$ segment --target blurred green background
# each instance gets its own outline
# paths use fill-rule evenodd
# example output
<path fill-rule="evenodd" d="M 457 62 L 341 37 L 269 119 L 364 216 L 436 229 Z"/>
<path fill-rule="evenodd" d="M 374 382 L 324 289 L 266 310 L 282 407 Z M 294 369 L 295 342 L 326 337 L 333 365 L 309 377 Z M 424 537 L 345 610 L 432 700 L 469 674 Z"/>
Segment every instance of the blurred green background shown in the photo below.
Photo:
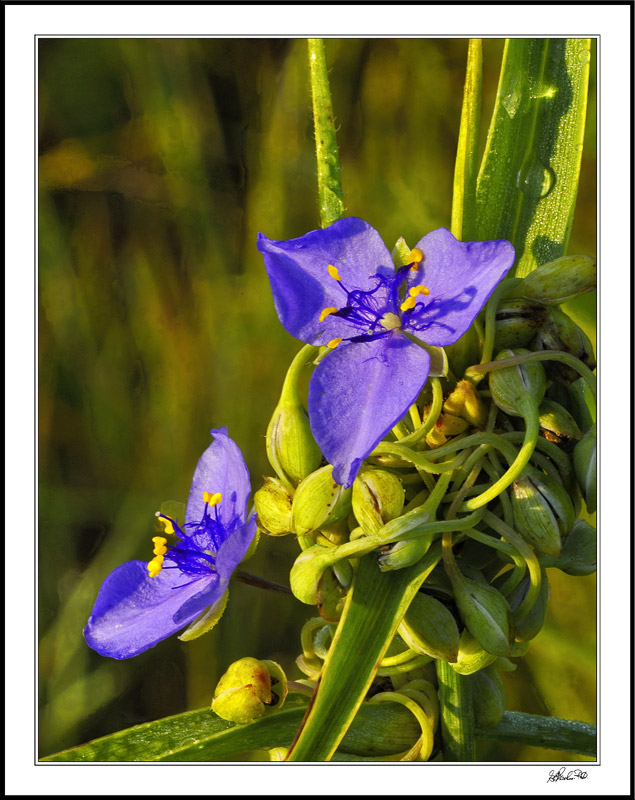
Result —
<path fill-rule="evenodd" d="M 210 704 L 215 683 L 231 661 L 246 655 L 278 660 L 295 678 L 300 626 L 313 610 L 286 597 L 235 584 L 225 616 L 212 632 L 189 644 L 172 638 L 132 660 L 119 662 L 101 657 L 86 647 L 81 633 L 101 582 L 115 566 L 131 558 L 149 559 L 155 512 L 164 500 L 185 500 L 196 461 L 210 441 L 209 428 L 225 425 L 242 449 L 256 489 L 269 471 L 263 436 L 289 361 L 299 346 L 277 322 L 262 261 L 254 245 L 258 231 L 279 239 L 295 237 L 319 226 L 305 40 L 287 39 L 39 39 L 39 628 L 40 756 L 134 724 Z M 390 247 L 401 234 L 411 244 L 432 228 L 449 225 L 454 161 L 459 124 L 467 39 L 334 39 L 327 42 L 347 212 L 374 224 Z M 510 708 L 595 722 L 595 576 L 574 579 L 550 569 L 552 596 L 548 621 L 516 673 L 504 675 Z M 569 252 L 596 254 L 595 84 L 592 80 L 578 207 Z M 298 546 L 289 537 L 263 540 L 247 569 L 285 583 Z M 504 41 L 484 40 L 483 144 L 494 99 Z M 525 747 L 484 745 L 480 757 L 498 760 L 555 760 L 567 755 Z M 593 295 L 569 309 L 592 336 L 595 302 Z"/>

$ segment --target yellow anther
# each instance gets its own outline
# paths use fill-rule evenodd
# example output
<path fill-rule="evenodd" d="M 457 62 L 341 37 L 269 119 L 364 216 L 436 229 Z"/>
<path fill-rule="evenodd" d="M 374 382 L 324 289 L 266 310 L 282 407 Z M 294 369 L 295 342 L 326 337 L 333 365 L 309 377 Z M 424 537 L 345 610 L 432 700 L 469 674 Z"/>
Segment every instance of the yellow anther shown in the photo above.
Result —
<path fill-rule="evenodd" d="M 157 555 L 148 563 L 148 567 L 149 575 L 152 578 L 158 575 L 162 568 L 164 558 L 163 555 Z"/>
<path fill-rule="evenodd" d="M 218 492 L 214 493 L 208 492 L 204 492 L 203 495 L 204 502 L 213 507 L 221 502 L 222 498 L 222 493 Z"/>
<path fill-rule="evenodd" d="M 159 515 L 159 511 L 155 514 L 158 518 L 160 523 L 164 524 L 164 533 L 169 534 L 175 534 L 174 530 L 173 525 L 171 521 Z"/>
<path fill-rule="evenodd" d="M 167 541 L 164 537 L 157 536 L 152 538 L 153 543 L 154 542 L 155 546 L 153 550 L 154 555 L 159 556 L 163 556 L 167 551 L 166 545 Z"/>
<path fill-rule="evenodd" d="M 337 268 L 334 265 L 330 264 L 328 266 L 328 272 L 330 276 L 334 279 L 338 281 L 342 280 Z"/>
<path fill-rule="evenodd" d="M 409 289 L 409 293 L 411 297 L 415 297 L 419 295 L 429 295 L 430 293 L 429 289 L 423 285 L 419 285 L 413 287 Z"/>
<path fill-rule="evenodd" d="M 325 318 L 330 315 L 338 311 L 339 310 L 335 307 L 328 307 L 323 309 L 319 316 L 319 322 L 324 321 Z"/>
<path fill-rule="evenodd" d="M 418 266 L 423 259 L 423 255 L 422 251 L 418 248 L 412 248 L 410 255 L 414 263 L 410 268 L 414 271 L 418 270 Z"/>
<path fill-rule="evenodd" d="M 341 343 L 342 339 L 341 337 L 339 338 L 335 338 L 328 342 L 327 347 L 331 349 L 334 349 Z"/>
<path fill-rule="evenodd" d="M 401 311 L 405 311 L 413 309 L 416 305 L 416 301 L 415 297 L 409 296 L 400 306 Z"/>

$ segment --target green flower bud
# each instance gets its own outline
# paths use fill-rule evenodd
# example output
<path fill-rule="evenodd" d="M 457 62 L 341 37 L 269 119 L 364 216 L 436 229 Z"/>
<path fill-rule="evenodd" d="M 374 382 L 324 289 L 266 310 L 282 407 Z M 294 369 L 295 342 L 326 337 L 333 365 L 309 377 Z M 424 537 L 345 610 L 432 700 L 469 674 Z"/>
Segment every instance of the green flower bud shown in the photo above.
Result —
<path fill-rule="evenodd" d="M 298 486 L 293 499 L 292 508 L 292 514 L 293 528 L 297 534 L 301 536 L 319 529 L 322 526 L 347 517 L 351 511 L 352 506 L 351 501 L 352 490 L 344 488 L 333 481 L 331 465 L 326 465 L 306 477 Z"/>
<path fill-rule="evenodd" d="M 271 677 L 266 664 L 254 658 L 247 657 L 233 663 L 221 678 L 215 690 L 211 708 L 220 718 L 237 723 L 247 723 L 265 714 L 266 706 L 272 702 L 271 683 Z"/>
<path fill-rule="evenodd" d="M 587 522 L 581 519 L 576 521 L 571 531 L 564 541 L 561 557 L 557 559 L 544 558 L 543 563 L 545 567 L 555 567 L 570 575 L 579 576 L 589 575 L 596 571 L 597 563 L 597 531 Z"/>
<path fill-rule="evenodd" d="M 507 602 L 501 593 L 491 586 L 484 586 L 477 582 L 464 577 L 460 580 L 455 580 L 450 574 L 453 584 L 456 603 L 460 614 L 468 629 L 486 651 L 494 655 L 509 655 L 510 647 L 509 627 L 508 614 L 509 610 Z"/>
<path fill-rule="evenodd" d="M 455 376 L 462 376 L 468 367 L 479 362 L 480 356 L 480 344 L 478 334 L 474 326 L 471 326 L 465 334 L 455 343 L 444 348 L 450 369 Z"/>
<path fill-rule="evenodd" d="M 450 662 L 450 666 L 458 673 L 463 675 L 467 675 L 475 673 L 491 664 L 497 660 L 496 656 L 486 651 L 478 641 L 468 630 L 464 630 L 460 636 L 458 656 L 456 662 Z"/>
<path fill-rule="evenodd" d="M 264 485 L 254 494 L 254 505 L 257 515 L 258 528 L 269 535 L 278 536 L 292 532 L 292 499 L 282 483 L 277 479 L 266 477 Z"/>
<path fill-rule="evenodd" d="M 429 533 L 416 539 L 407 540 L 396 542 L 393 546 L 388 545 L 381 549 L 377 559 L 378 564 L 381 571 L 390 571 L 404 568 L 418 562 L 427 552 L 431 545 L 435 534 L 432 532 Z"/>
<path fill-rule="evenodd" d="M 576 440 L 582 438 L 582 434 L 573 416 L 560 404 L 548 398 L 544 398 L 540 404 L 539 409 L 539 422 L 541 430 L 545 438 L 556 443 L 565 443 L 570 440 Z"/>
<path fill-rule="evenodd" d="M 489 384 L 492 398 L 498 407 L 506 413 L 515 416 L 523 416 L 527 409 L 528 397 L 538 404 L 542 401 L 546 388 L 546 381 L 544 369 L 540 361 L 494 370 L 490 373 Z M 502 350 L 495 360 L 499 360 L 530 352 L 523 349 L 514 350 Z"/>
<path fill-rule="evenodd" d="M 352 507 L 355 518 L 366 534 L 371 535 L 376 534 L 385 523 L 399 516 L 403 510 L 405 491 L 399 478 L 394 474 L 384 470 L 371 468 L 360 471 L 355 480 L 352 487 Z"/>
<path fill-rule="evenodd" d="M 478 725 L 485 727 L 495 727 L 501 722 L 506 706 L 506 695 L 501 676 L 491 665 L 473 675 L 472 682 L 472 691 L 475 720 Z"/>
<path fill-rule="evenodd" d="M 527 642 L 534 638 L 541 630 L 545 621 L 550 593 L 550 588 L 545 569 L 542 567 L 540 590 L 534 604 L 526 615 L 515 623 L 515 641 L 520 642 Z M 508 597 L 510 608 L 514 611 L 518 608 L 526 594 L 529 587 L 529 579 L 526 575 L 518 586 L 514 589 Z"/>
<path fill-rule="evenodd" d="M 508 296 L 522 297 L 538 301 L 547 305 L 559 305 L 595 288 L 596 284 L 596 260 L 585 255 L 571 255 L 562 257 L 539 267 L 525 277 L 521 284 L 511 291 Z"/>
<path fill-rule="evenodd" d="M 563 403 L 573 415 L 583 434 L 587 433 L 593 424 L 593 420 L 587 402 L 587 386 L 584 378 L 579 378 L 578 380 L 568 385 L 565 390 L 569 399 L 568 403 Z"/>
<path fill-rule="evenodd" d="M 543 305 L 522 299 L 501 300 L 496 313 L 495 332 L 495 345 L 496 349 L 524 347 L 528 345 L 540 327 L 546 313 L 546 309 Z"/>
<path fill-rule="evenodd" d="M 591 369 L 595 368 L 595 359 L 592 345 L 588 337 L 574 321 L 558 308 L 550 308 L 542 326 L 533 341 L 533 350 L 556 350 L 566 352 L 579 359 Z M 556 361 L 546 362 L 545 368 L 549 378 L 565 385 L 569 384 L 579 379 L 580 375 L 577 371 L 565 364 Z"/>
<path fill-rule="evenodd" d="M 466 380 L 461 380 L 445 401 L 443 405 L 443 409 L 446 414 L 451 414 L 464 419 L 471 425 L 475 427 L 481 427 L 485 424 L 487 417 L 487 409 L 484 404 L 478 391 L 473 384 Z"/>
<path fill-rule="evenodd" d="M 514 520 L 514 526 L 523 537 L 538 553 L 558 558 L 562 549 L 561 537 L 567 534 L 572 527 L 575 517 L 573 505 L 564 487 L 557 481 L 535 470 L 527 470 L 511 486 L 511 496 Z"/>
<path fill-rule="evenodd" d="M 267 431 L 267 451 L 271 465 L 277 472 L 281 469 L 294 486 L 319 466 L 322 457 L 319 449 L 312 436 L 308 416 L 300 403 L 281 402 L 274 412 Z"/>
<path fill-rule="evenodd" d="M 597 448 L 596 425 L 593 425 L 574 449 L 573 458 L 575 473 L 589 513 L 595 512 L 597 503 Z"/>
<path fill-rule="evenodd" d="M 441 602 L 427 594 L 418 592 L 414 597 L 408 609 L 398 630 L 402 638 L 408 647 L 417 653 L 450 662 L 455 662 L 458 656 L 459 640 L 459 631 L 453 615 Z"/>

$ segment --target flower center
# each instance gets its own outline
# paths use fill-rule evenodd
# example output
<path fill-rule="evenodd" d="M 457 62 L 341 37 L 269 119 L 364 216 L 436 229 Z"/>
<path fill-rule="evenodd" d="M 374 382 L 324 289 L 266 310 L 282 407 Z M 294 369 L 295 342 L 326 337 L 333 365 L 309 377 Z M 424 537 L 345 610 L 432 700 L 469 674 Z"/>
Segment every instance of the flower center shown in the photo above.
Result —
<path fill-rule="evenodd" d="M 386 330 L 393 330 L 401 327 L 401 321 L 400 317 L 396 314 L 392 312 L 387 312 L 380 320 L 380 325 Z"/>
<path fill-rule="evenodd" d="M 201 522 L 185 523 L 182 528 L 172 519 L 158 512 L 156 516 L 164 526 L 164 534 L 177 536 L 175 544 L 168 544 L 165 536 L 156 536 L 152 538 L 154 545 L 153 553 L 154 557 L 148 564 L 148 571 L 151 578 L 155 577 L 164 569 L 176 568 L 181 572 L 194 577 L 198 577 L 215 571 L 215 555 L 228 534 L 218 517 L 217 508 L 223 498 L 221 493 L 203 492 L 203 499 L 206 504 Z M 168 567 L 163 567 L 166 555 L 173 564 Z"/>
<path fill-rule="evenodd" d="M 325 308 L 320 312 L 319 321 L 323 322 L 328 316 L 332 315 L 345 319 L 359 329 L 359 334 L 346 338 L 356 341 L 384 336 L 389 332 L 402 327 L 402 323 L 406 321 L 405 314 L 409 316 L 415 307 L 419 298 L 430 294 L 429 289 L 423 285 L 411 287 L 406 297 L 400 297 L 400 291 L 409 270 L 417 269 L 423 258 L 421 251 L 416 248 L 411 251 L 413 262 L 398 270 L 394 276 L 387 277 L 377 274 L 372 277 L 376 284 L 374 288 L 368 291 L 358 289 L 348 290 L 344 284 L 337 268 L 332 264 L 328 265 L 327 270 L 330 277 L 337 282 L 346 296 L 346 302 L 342 307 L 330 306 Z M 327 346 L 333 350 L 344 338 L 338 337 L 329 341 Z"/>

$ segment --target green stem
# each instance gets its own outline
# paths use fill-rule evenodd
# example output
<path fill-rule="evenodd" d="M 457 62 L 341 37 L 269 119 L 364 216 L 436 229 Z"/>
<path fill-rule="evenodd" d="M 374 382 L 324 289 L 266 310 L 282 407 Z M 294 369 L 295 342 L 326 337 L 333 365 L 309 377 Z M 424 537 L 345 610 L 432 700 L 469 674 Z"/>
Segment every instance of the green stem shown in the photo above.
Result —
<path fill-rule="evenodd" d="M 469 367 L 464 374 L 469 379 L 478 378 L 482 373 L 526 363 L 552 360 L 562 362 L 578 372 L 584 379 L 592 394 L 594 401 L 597 405 L 597 382 L 596 377 L 590 369 L 577 358 L 563 351 L 545 350 L 515 356 L 479 364 Z"/>
<path fill-rule="evenodd" d="M 403 440 L 399 442 L 380 442 L 370 456 L 388 455 L 394 456 L 404 461 L 412 463 L 418 468 L 428 473 L 437 474 L 442 474 L 454 470 L 458 465 L 456 458 L 449 462 L 438 464 L 429 461 L 426 456 L 407 447 L 402 444 Z"/>
<path fill-rule="evenodd" d="M 438 378 L 431 378 L 432 398 L 432 403 L 429 411 L 422 425 L 407 436 L 403 437 L 398 443 L 402 446 L 411 446 L 416 444 L 428 434 L 434 426 L 442 410 L 443 398 L 443 391 L 441 383 Z"/>
<path fill-rule="evenodd" d="M 536 444 L 536 449 L 545 453 L 557 466 L 561 476 L 563 484 L 568 485 L 575 479 L 572 470 L 569 458 L 556 444 L 541 437 L 539 437 Z M 523 441 L 524 435 L 521 431 L 514 431 L 500 434 L 502 438 L 515 444 L 519 444 Z"/>
<path fill-rule="evenodd" d="M 435 662 L 439 686 L 439 697 L 441 709 L 441 728 L 444 759 L 448 761 L 461 761 L 472 762 L 476 760 L 475 743 L 475 727 L 472 694 L 472 687 L 471 676 L 460 675 L 446 662 L 438 660 Z"/>
<path fill-rule="evenodd" d="M 511 464 L 517 456 L 517 450 L 506 441 L 500 435 L 492 433 L 480 432 L 462 438 L 456 437 L 450 442 L 426 453 L 426 457 L 435 459 L 446 456 L 461 450 L 471 447 L 484 444 L 491 444 L 494 448 L 498 449 Z"/>
<path fill-rule="evenodd" d="M 508 279 L 502 281 L 493 292 L 487 303 L 485 315 L 485 331 L 483 341 L 481 364 L 489 362 L 492 360 L 496 331 L 495 324 L 495 319 L 500 299 L 509 289 L 521 283 L 522 279 Z M 484 374 L 474 376 L 473 380 L 477 384 L 484 376 Z"/>
<path fill-rule="evenodd" d="M 316 147 L 318 187 L 318 198 L 321 222 L 323 228 L 342 218 L 345 214 L 340 169 L 339 157 L 324 44 L 323 39 L 308 39 L 308 50 Z"/>
<path fill-rule="evenodd" d="M 470 510 L 474 510 L 482 507 L 495 498 L 511 485 L 515 479 L 519 476 L 527 465 L 535 448 L 539 433 L 539 421 L 536 408 L 536 413 L 526 413 L 525 418 L 526 429 L 524 441 L 515 460 L 501 478 L 496 481 L 491 487 L 480 495 L 469 500 L 465 506 Z"/>
<path fill-rule="evenodd" d="M 525 596 L 513 615 L 515 620 L 522 620 L 532 608 L 539 595 L 542 577 L 540 565 L 533 549 L 515 530 L 506 524 L 491 512 L 485 511 L 484 521 L 501 536 L 505 537 L 526 561 L 529 572 L 530 583 Z"/>
<path fill-rule="evenodd" d="M 289 693 L 293 693 L 300 694 L 310 697 L 314 694 L 314 688 L 305 685 L 295 681 L 287 681 L 287 689 Z"/>
<path fill-rule="evenodd" d="M 466 74 L 454 177 L 451 225 L 451 231 L 456 238 L 463 241 L 469 241 L 473 239 L 476 215 L 476 183 L 478 171 L 478 152 L 481 106 L 482 68 L 482 46 L 481 39 L 469 39 Z"/>
<path fill-rule="evenodd" d="M 499 725 L 493 728 L 479 727 L 477 731 L 479 738 L 516 742 L 537 747 L 552 749 L 594 757 L 596 756 L 596 726 L 587 723 L 506 710 Z"/>
<path fill-rule="evenodd" d="M 400 664 L 384 666 L 380 666 L 377 672 L 377 677 L 387 677 L 412 671 L 429 663 L 433 660 L 431 656 L 414 654 L 414 655 L 409 661 Z"/>

